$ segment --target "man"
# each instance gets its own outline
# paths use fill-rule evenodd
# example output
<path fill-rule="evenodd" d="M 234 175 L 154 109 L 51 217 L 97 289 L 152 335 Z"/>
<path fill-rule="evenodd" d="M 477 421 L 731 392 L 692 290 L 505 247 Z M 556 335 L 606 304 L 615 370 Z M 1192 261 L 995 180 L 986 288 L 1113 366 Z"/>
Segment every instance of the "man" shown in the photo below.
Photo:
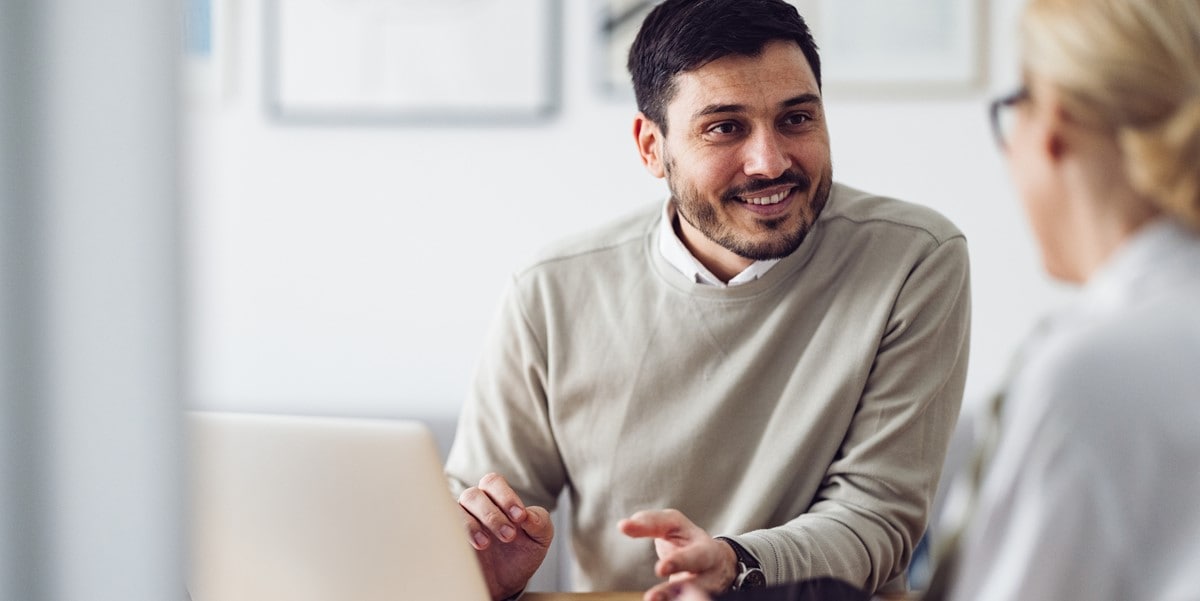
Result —
<path fill-rule="evenodd" d="M 689 581 L 710 592 L 828 576 L 867 590 L 904 587 L 903 573 L 923 529 L 964 384 L 969 316 L 966 242 L 952 224 L 928 209 L 866 194 L 833 182 L 817 51 L 807 26 L 791 5 L 781 0 L 667 0 L 647 16 L 628 59 L 640 111 L 634 121 L 634 137 L 646 169 L 669 183 L 669 202 L 557 246 L 515 276 L 482 359 L 446 468 L 494 598 L 518 594 L 544 557 L 553 532 L 547 513 L 564 487 L 570 494 L 577 584 L 583 590 L 647 590 L 647 600 L 666 597 L 666 578 Z"/>

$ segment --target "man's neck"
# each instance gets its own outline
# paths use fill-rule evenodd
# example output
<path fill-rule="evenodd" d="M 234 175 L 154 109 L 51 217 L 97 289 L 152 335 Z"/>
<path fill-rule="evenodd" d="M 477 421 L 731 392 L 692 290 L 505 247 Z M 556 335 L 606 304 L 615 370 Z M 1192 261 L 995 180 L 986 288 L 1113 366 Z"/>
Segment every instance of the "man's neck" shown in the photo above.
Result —
<path fill-rule="evenodd" d="M 738 255 L 718 244 L 710 239 L 684 219 L 675 211 L 673 226 L 674 231 L 689 252 L 715 276 L 724 283 L 728 283 L 731 279 L 749 267 L 754 261 Z"/>

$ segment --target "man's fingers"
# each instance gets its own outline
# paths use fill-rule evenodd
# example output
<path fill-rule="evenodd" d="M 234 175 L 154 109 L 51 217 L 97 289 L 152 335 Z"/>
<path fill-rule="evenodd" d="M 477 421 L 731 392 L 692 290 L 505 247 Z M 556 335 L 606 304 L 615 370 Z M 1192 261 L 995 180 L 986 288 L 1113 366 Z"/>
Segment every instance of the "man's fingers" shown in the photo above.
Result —
<path fill-rule="evenodd" d="M 478 551 L 482 551 L 488 547 L 490 543 L 490 538 L 483 527 L 467 509 L 460 504 L 460 513 L 472 547 Z"/>
<path fill-rule="evenodd" d="M 681 588 L 677 597 L 676 596 L 677 601 L 711 601 L 711 598 L 704 590 L 689 583 L 684 583 Z"/>
<path fill-rule="evenodd" d="M 494 505 L 502 510 L 507 518 L 513 523 L 519 523 L 525 519 L 525 506 L 520 498 L 503 477 L 495 473 L 489 473 L 480 480 L 477 488 L 483 491 L 491 498 Z"/>
<path fill-rule="evenodd" d="M 658 510 L 639 511 L 628 518 L 620 521 L 618 525 L 622 533 L 628 536 L 636 538 L 674 538 L 690 535 L 692 530 L 697 527 L 680 512 L 673 509 Z"/>
<path fill-rule="evenodd" d="M 525 534 L 535 541 L 548 545 L 553 538 L 554 530 L 554 526 L 549 513 L 546 509 L 536 506 L 531 506 L 526 508 L 526 518 L 520 525 Z"/>
<path fill-rule="evenodd" d="M 512 542 L 518 534 L 519 524 L 527 518 L 527 510 L 519 497 L 502 476 L 490 472 L 482 478 L 477 486 L 466 489 L 458 498 L 459 505 L 474 518 L 475 525 L 468 523 L 468 529 L 473 546 L 478 550 L 486 548 L 489 538 L 494 537 L 503 542 Z"/>
<path fill-rule="evenodd" d="M 684 598 L 683 595 L 689 594 L 689 591 L 695 592 L 699 592 L 699 597 L 693 596 L 685 597 L 694 601 L 707 601 L 708 597 L 698 588 L 688 584 L 691 580 L 681 579 L 674 581 L 661 583 L 647 590 L 643 596 L 643 601 L 673 601 Z"/>
<path fill-rule="evenodd" d="M 516 527 L 492 501 L 488 495 L 477 488 L 473 487 L 464 491 L 459 498 L 459 504 L 479 522 L 488 534 L 506 542 L 512 541 L 516 534 Z"/>
<path fill-rule="evenodd" d="M 664 578 L 680 573 L 689 573 L 700 574 L 710 571 L 720 559 L 713 551 L 711 546 L 706 544 L 698 544 L 677 547 L 661 555 L 655 566 L 655 571 L 658 576 Z"/>

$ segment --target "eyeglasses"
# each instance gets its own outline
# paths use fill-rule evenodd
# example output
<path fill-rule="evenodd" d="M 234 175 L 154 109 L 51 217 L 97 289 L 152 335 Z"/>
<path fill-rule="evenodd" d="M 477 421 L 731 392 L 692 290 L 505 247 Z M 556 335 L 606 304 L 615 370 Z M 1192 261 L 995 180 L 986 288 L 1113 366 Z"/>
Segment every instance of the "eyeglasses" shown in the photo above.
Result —
<path fill-rule="evenodd" d="M 990 117 L 993 134 L 1000 149 L 1006 149 L 1015 119 L 1013 107 L 1030 98 L 1029 89 L 1023 85 L 1013 92 L 992 101 L 990 105 Z"/>

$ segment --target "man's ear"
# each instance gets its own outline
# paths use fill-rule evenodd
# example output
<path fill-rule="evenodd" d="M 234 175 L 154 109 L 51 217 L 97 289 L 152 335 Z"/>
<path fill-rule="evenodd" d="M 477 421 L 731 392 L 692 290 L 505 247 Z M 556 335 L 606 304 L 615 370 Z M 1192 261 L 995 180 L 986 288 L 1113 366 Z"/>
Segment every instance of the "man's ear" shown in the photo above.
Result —
<path fill-rule="evenodd" d="M 658 124 L 648 118 L 640 111 L 634 119 L 633 132 L 641 159 L 648 172 L 656 178 L 663 178 L 665 174 L 664 158 L 662 154 L 662 144 L 664 136 Z"/>

